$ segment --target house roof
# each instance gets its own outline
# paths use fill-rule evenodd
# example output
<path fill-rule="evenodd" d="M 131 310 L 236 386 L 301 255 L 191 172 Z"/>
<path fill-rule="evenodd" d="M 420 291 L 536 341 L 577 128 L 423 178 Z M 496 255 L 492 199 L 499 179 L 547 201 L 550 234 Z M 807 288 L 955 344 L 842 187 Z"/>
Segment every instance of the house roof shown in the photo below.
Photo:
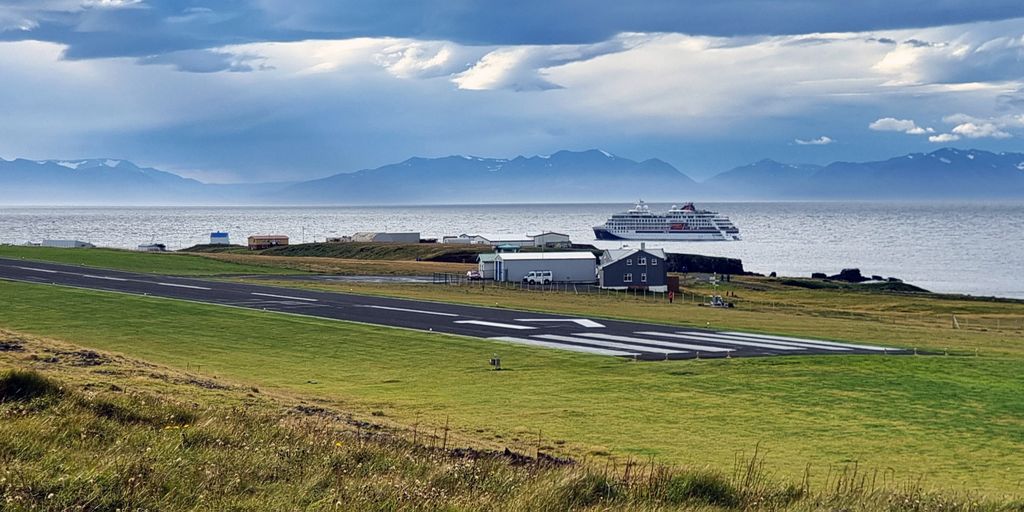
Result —
<path fill-rule="evenodd" d="M 515 253 L 501 253 L 497 254 L 497 258 L 507 261 L 554 260 L 594 260 L 595 256 L 590 251 L 574 251 L 572 252 L 537 252 Z"/>
<path fill-rule="evenodd" d="M 548 235 L 556 235 L 565 237 L 569 238 L 569 235 L 561 233 L 555 232 L 544 232 L 534 235 L 529 235 L 530 238 L 534 238 L 543 236 Z"/>
<path fill-rule="evenodd" d="M 478 262 L 489 263 L 495 261 L 497 254 L 495 253 L 482 253 L 478 255 Z"/>
<path fill-rule="evenodd" d="M 602 258 L 602 267 L 616 262 L 640 252 L 644 252 L 663 260 L 668 259 L 663 249 L 650 249 L 628 248 L 622 248 L 620 249 L 610 249 L 606 250 Z"/>

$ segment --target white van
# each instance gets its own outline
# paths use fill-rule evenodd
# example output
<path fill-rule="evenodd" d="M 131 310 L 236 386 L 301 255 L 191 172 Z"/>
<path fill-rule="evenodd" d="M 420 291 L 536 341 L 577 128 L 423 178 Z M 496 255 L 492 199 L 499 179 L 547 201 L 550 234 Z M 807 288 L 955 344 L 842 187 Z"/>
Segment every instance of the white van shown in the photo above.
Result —
<path fill-rule="evenodd" d="M 522 281 L 532 285 L 533 284 L 551 284 L 553 281 L 553 272 L 549 270 L 536 270 L 534 271 L 530 271 L 527 275 L 523 277 Z"/>

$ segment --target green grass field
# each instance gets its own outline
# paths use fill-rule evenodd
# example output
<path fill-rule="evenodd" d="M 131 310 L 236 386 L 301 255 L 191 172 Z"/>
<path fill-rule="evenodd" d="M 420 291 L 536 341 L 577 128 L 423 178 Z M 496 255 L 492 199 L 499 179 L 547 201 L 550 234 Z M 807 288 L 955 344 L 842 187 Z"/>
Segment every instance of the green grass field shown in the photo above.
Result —
<path fill-rule="evenodd" d="M 262 266 L 259 262 L 241 263 L 220 261 L 199 256 L 173 253 L 150 253 L 112 249 L 72 249 L 0 245 L 0 257 L 13 258 L 106 268 L 135 272 L 156 273 L 174 275 L 200 276 L 242 274 L 293 274 L 301 271 L 278 267 L 269 264 Z"/>
<path fill-rule="evenodd" d="M 809 463 L 815 482 L 850 465 L 906 481 L 922 478 L 926 487 L 958 490 L 973 489 L 1000 496 L 1024 494 L 1024 393 L 1024 359 L 1019 348 L 995 349 L 1013 338 L 966 338 L 960 349 L 986 344 L 980 356 L 833 356 L 634 363 L 614 359 L 499 344 L 486 341 L 165 300 L 0 281 L 0 327 L 50 337 L 257 386 L 279 393 L 307 397 L 396 425 L 428 430 L 440 428 L 448 417 L 456 436 L 486 445 L 533 451 L 539 437 L 541 447 L 588 458 L 635 458 L 730 469 L 740 453 L 749 455 L 758 444 L 767 454 L 767 464 L 782 478 L 799 479 Z M 489 371 L 486 360 L 499 352 L 508 371 Z M 854 320 L 827 319 L 824 333 L 841 324 L 854 333 Z M 911 337 L 924 339 L 932 328 L 908 327 Z M 792 326 L 808 324 L 806 317 L 786 320 Z"/>

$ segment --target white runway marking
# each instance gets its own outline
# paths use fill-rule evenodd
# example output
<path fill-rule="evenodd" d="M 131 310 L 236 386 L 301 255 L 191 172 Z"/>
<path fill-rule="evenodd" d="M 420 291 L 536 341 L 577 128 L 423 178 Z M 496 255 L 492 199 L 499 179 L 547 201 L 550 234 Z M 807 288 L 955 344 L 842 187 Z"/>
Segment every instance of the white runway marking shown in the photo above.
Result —
<path fill-rule="evenodd" d="M 604 325 L 592 320 L 586 319 L 563 319 L 541 318 L 535 318 L 531 319 L 516 319 L 516 321 L 523 322 L 573 322 L 583 327 L 592 328 L 601 328 L 605 327 Z"/>
<path fill-rule="evenodd" d="M 163 286 L 183 288 L 203 290 L 211 290 L 211 288 L 204 287 L 198 286 L 171 283 L 158 282 L 155 284 Z"/>
<path fill-rule="evenodd" d="M 521 330 L 531 330 L 535 327 L 519 325 L 485 321 L 477 320 L 464 320 L 462 321 L 456 321 L 453 323 L 462 324 L 471 324 L 487 326 Z"/>
<path fill-rule="evenodd" d="M 251 295 L 267 297 L 278 298 L 282 299 L 303 301 L 314 302 L 318 302 L 318 299 L 291 296 L 271 294 L 265 293 L 251 292 Z"/>
<path fill-rule="evenodd" d="M 387 310 L 407 312 L 451 317 L 457 317 L 460 315 L 449 313 L 404 308 L 373 305 L 361 305 L 358 307 L 363 307 Z"/>
<path fill-rule="evenodd" d="M 513 343 L 554 349 L 602 355 L 615 356 L 627 356 L 631 357 L 640 355 L 637 353 L 593 347 L 588 347 L 535 340 L 525 338 L 509 337 L 493 337 L 487 339 Z"/>
<path fill-rule="evenodd" d="M 15 268 L 17 268 L 31 271 L 49 273 L 58 273 L 58 271 L 46 269 L 37 268 L 29 267 L 23 267 L 19 266 Z"/>
<path fill-rule="evenodd" d="M 82 277 L 98 279 L 123 282 L 128 281 L 127 279 L 107 276 L 94 275 L 88 274 L 81 274 Z"/>
<path fill-rule="evenodd" d="M 574 333 L 574 335 L 590 337 L 617 341 L 637 343 L 643 343 L 685 350 L 711 352 L 729 352 L 734 351 L 734 349 L 712 346 L 697 345 L 646 339 L 626 336 L 622 336 L 599 333 Z"/>
<path fill-rule="evenodd" d="M 782 336 L 752 334 L 737 332 L 725 332 L 724 334 L 749 338 L 764 339 L 771 341 L 789 342 L 798 344 L 811 345 L 819 345 L 837 347 L 842 347 L 850 349 L 857 349 L 879 351 L 890 351 L 899 350 L 894 348 L 866 345 L 842 343 Z"/>
<path fill-rule="evenodd" d="M 660 348 L 605 341 L 561 335 L 551 334 L 545 334 L 543 335 L 533 335 L 532 338 L 537 338 L 575 343 L 584 343 L 597 346 L 630 351 L 665 354 L 683 353 L 686 351 L 678 350 L 669 350 Z"/>
<path fill-rule="evenodd" d="M 736 341 L 749 340 L 753 342 L 760 342 L 786 346 L 802 349 L 810 349 L 830 351 L 850 351 L 850 348 L 828 346 L 824 345 L 819 345 L 807 343 L 800 343 L 788 341 L 780 341 L 771 339 L 753 338 L 743 337 L 732 335 L 726 335 L 715 333 L 692 333 L 696 336 L 720 340 L 723 342 L 732 343 Z"/>
<path fill-rule="evenodd" d="M 686 339 L 693 341 L 700 341 L 702 340 L 713 341 L 740 346 L 746 346 L 782 350 L 804 350 L 800 347 L 780 345 L 762 342 L 739 340 L 731 338 L 724 339 L 714 338 L 710 336 L 685 332 L 679 332 L 678 334 L 648 331 L 643 331 L 636 334 L 647 335 L 662 336 L 671 338 Z"/>

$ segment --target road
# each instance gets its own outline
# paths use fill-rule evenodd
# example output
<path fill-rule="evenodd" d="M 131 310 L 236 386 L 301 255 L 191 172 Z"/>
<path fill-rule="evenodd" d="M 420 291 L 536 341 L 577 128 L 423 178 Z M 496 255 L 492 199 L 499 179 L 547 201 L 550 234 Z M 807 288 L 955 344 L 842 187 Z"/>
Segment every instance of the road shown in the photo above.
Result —
<path fill-rule="evenodd" d="M 177 299 L 214 304 L 474 337 L 519 344 L 609 356 L 649 360 L 795 355 L 902 354 L 905 350 L 863 344 L 790 337 L 684 328 L 658 324 L 589 318 L 405 299 L 316 291 L 129 272 L 24 260 L 0 258 L 0 279 Z M 538 303 L 544 299 L 538 294 Z"/>

